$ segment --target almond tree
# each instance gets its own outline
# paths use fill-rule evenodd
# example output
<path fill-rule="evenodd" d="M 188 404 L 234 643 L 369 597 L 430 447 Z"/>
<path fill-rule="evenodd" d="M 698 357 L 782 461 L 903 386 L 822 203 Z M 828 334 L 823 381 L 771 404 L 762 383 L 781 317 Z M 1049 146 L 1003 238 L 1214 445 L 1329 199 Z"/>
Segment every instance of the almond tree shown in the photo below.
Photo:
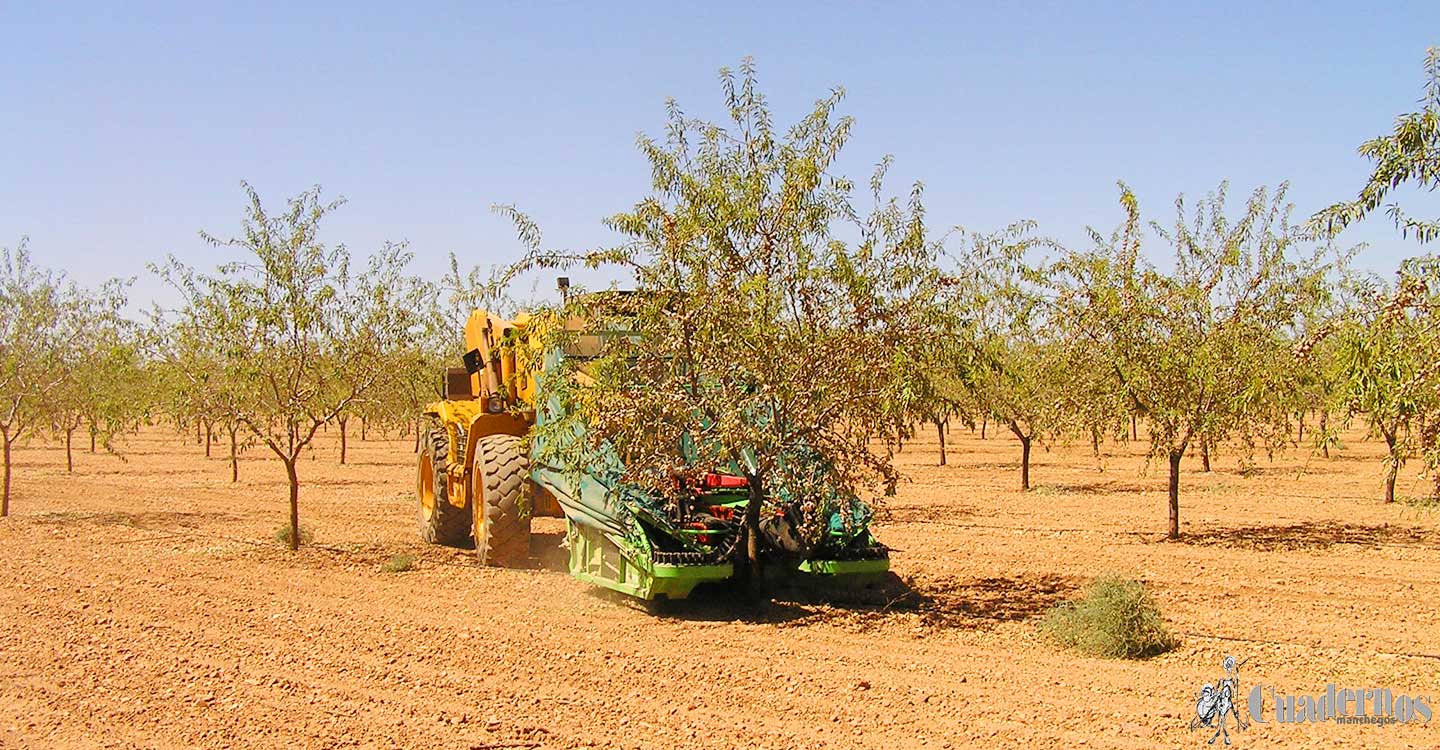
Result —
<path fill-rule="evenodd" d="M 969 388 L 966 382 L 972 367 L 971 341 L 949 334 L 949 330 L 937 330 L 932 346 L 921 348 L 922 360 L 929 365 L 916 382 L 917 391 L 910 400 L 915 406 L 913 414 L 902 417 L 899 438 L 910 438 L 913 431 L 910 426 L 914 421 L 932 425 L 936 431 L 939 451 L 938 466 L 946 466 L 948 462 L 947 429 L 951 419 L 957 418 L 964 424 L 973 421 L 970 413 Z"/>
<path fill-rule="evenodd" d="M 456 348 L 450 325 L 438 326 L 432 322 L 437 319 L 431 314 L 415 338 L 391 353 L 392 369 L 388 384 L 370 404 L 370 411 L 381 424 L 413 431 L 414 450 L 419 452 L 424 430 L 422 426 L 424 406 L 441 398 L 440 380 L 438 376 L 457 357 L 451 351 Z"/>
<path fill-rule="evenodd" d="M 0 497 L 0 517 L 9 515 L 12 473 L 12 447 L 21 437 L 47 425 L 54 416 L 54 397 L 65 381 L 65 364 L 69 343 L 61 333 L 62 324 L 77 304 L 78 296 L 62 275 L 31 264 L 26 241 L 22 239 L 16 249 L 0 248 L 0 439 L 3 443 L 4 475 L 3 493 Z"/>
<path fill-rule="evenodd" d="M 626 239 L 619 247 L 585 254 L 538 252 L 538 231 L 518 215 L 521 234 L 536 250 L 524 267 L 547 268 L 573 261 L 622 269 L 633 278 L 635 294 L 572 295 L 564 309 L 541 311 L 540 330 L 549 315 L 576 321 L 602 345 L 596 358 L 565 358 L 562 371 L 547 371 L 541 385 L 542 418 L 535 436 L 543 461 L 563 466 L 615 465 L 623 481 L 669 498 L 675 494 L 675 477 L 719 468 L 744 476 L 750 499 L 743 519 L 745 556 L 752 586 L 762 578 L 758 521 L 784 498 L 794 499 L 801 535 L 814 544 L 836 519 L 849 524 L 856 495 L 893 492 L 897 474 L 888 454 L 923 388 L 917 378 L 925 365 L 922 343 L 934 332 L 944 278 L 938 270 L 939 245 L 927 237 L 921 190 L 917 184 L 905 201 L 884 195 L 885 159 L 870 181 L 870 210 L 858 209 L 852 181 L 836 175 L 836 158 L 849 139 L 852 121 L 835 113 L 844 92 L 837 89 L 789 129 L 776 127 L 748 60 L 738 75 L 725 71 L 721 79 L 729 119 L 722 124 L 691 119 L 672 102 L 665 140 L 639 139 L 652 171 L 652 194 L 607 222 Z M 640 335 L 615 335 L 616 329 L 641 331 Z"/>
<path fill-rule="evenodd" d="M 1100 471 L 1104 470 L 1101 442 L 1107 438 L 1120 442 L 1128 442 L 1137 438 L 1140 413 L 1127 396 L 1104 352 L 1097 350 L 1089 344 L 1087 333 L 1078 331 L 1071 321 L 1055 320 L 1056 333 L 1060 336 L 1064 371 L 1059 409 L 1068 426 L 1061 434 L 1088 435 L 1092 448 L 1092 454 Z"/>
<path fill-rule="evenodd" d="M 371 257 L 365 271 L 352 277 L 345 273 L 341 274 L 339 306 L 347 313 L 339 317 L 338 338 L 343 342 L 366 337 L 381 337 L 370 342 L 369 365 L 379 372 L 362 374 L 340 362 L 335 365 L 340 372 L 365 379 L 363 383 L 334 381 L 343 395 L 348 388 L 356 393 L 334 417 L 340 437 L 340 464 L 346 464 L 348 445 L 348 422 L 352 415 L 375 411 L 388 395 L 403 391 L 410 385 L 419 365 L 430 363 L 419 356 L 414 341 L 421 340 L 431 321 L 427 316 L 435 291 L 432 286 L 404 272 L 412 256 L 404 244 L 390 245 Z M 343 358 L 351 355 L 343 345 L 334 352 Z M 439 367 L 427 372 L 432 383 Z"/>
<path fill-rule="evenodd" d="M 386 288 L 384 280 L 398 277 L 411 258 L 402 246 L 388 245 L 374 255 L 364 276 L 351 276 L 349 252 L 342 246 L 327 246 L 320 237 L 321 222 L 343 201 L 323 202 L 318 186 L 290 200 L 285 211 L 275 216 L 266 211 L 257 192 L 245 183 L 248 204 L 241 236 L 223 240 L 202 232 L 202 237 L 218 248 L 241 250 L 245 259 L 221 265 L 214 275 L 193 274 L 172 260 L 165 274 L 185 295 L 187 304 L 207 328 L 225 372 L 242 384 L 246 397 L 237 410 L 237 422 L 259 443 L 268 448 L 285 467 L 289 486 L 289 546 L 294 550 L 300 543 L 298 504 L 300 483 L 297 461 L 321 427 L 374 391 L 385 378 L 384 357 L 414 334 L 416 311 Z"/>
<path fill-rule="evenodd" d="M 179 290 L 189 303 L 181 309 L 155 315 L 151 328 L 155 341 L 155 362 L 161 371 L 157 373 L 165 383 L 161 386 L 179 423 L 190 421 L 206 424 L 206 456 L 210 455 L 210 434 L 217 423 L 228 437 L 231 483 L 239 481 L 239 452 L 251 441 L 240 419 L 245 406 L 253 397 L 251 391 L 254 385 L 238 376 L 240 369 L 226 358 L 235 351 L 215 346 L 217 335 L 229 322 L 229 311 L 221 307 L 222 298 L 210 294 L 193 271 L 179 264 L 172 257 L 164 267 L 150 267 Z"/>
<path fill-rule="evenodd" d="M 99 447 L 112 452 L 117 450 L 113 441 L 118 434 L 135 432 L 143 423 L 153 405 L 153 390 L 147 382 L 145 347 L 132 320 L 120 319 L 111 331 L 114 337 L 97 341 L 92 350 L 91 366 L 96 380 L 89 388 L 91 395 L 81 408 L 89 439 L 89 451 L 94 454 Z"/>
<path fill-rule="evenodd" d="M 59 366 L 60 383 L 50 395 L 52 429 L 64 437 L 67 472 L 74 472 L 73 445 L 75 433 L 83 426 L 88 426 L 91 452 L 95 452 L 98 442 L 108 451 L 113 451 L 112 436 L 135 426 L 147 406 L 141 379 L 141 353 L 134 325 L 121 315 L 130 281 L 114 279 L 104 284 L 97 290 L 76 290 L 74 299 L 59 323 L 59 336 L 65 342 Z"/>
<path fill-rule="evenodd" d="M 1351 416 L 1363 415 L 1371 430 L 1385 441 L 1387 452 L 1384 496 L 1387 503 L 1394 502 L 1397 474 L 1412 453 L 1412 426 L 1425 407 L 1420 401 L 1423 391 L 1411 387 L 1431 360 L 1431 352 L 1413 347 L 1423 323 L 1409 307 L 1390 304 L 1395 295 L 1383 285 L 1372 281 L 1360 288 L 1360 305 L 1355 314 L 1336 335 L 1344 376 L 1341 387 Z"/>
<path fill-rule="evenodd" d="M 1358 311 L 1349 294 L 1337 295 L 1337 304 L 1320 311 L 1315 319 L 1305 322 L 1299 337 L 1310 349 L 1305 361 L 1298 363 L 1295 378 L 1297 388 L 1292 395 L 1291 406 L 1297 421 L 1295 444 L 1317 450 L 1326 458 L 1331 457 L 1331 449 L 1339 443 L 1340 432 L 1330 418 L 1337 415 L 1344 421 L 1352 405 L 1346 384 L 1350 377 L 1343 347 L 1336 333 L 1353 320 Z M 1306 415 L 1316 415 L 1315 423 L 1307 428 Z M 1346 284 L 1343 280 L 1335 286 L 1338 291 L 1345 291 Z"/>
<path fill-rule="evenodd" d="M 1054 245 L 1034 235 L 1034 223 L 1021 221 L 996 234 L 973 236 L 968 261 L 974 268 L 974 278 L 961 304 L 977 312 L 975 356 L 967 382 L 979 411 L 1010 431 L 1021 444 L 1020 489 L 1030 490 L 1030 467 L 1033 443 L 1061 435 L 1072 421 L 1066 409 L 1070 366 L 1063 337 L 1045 288 L 1043 270 L 1028 257 L 1037 249 Z"/>
<path fill-rule="evenodd" d="M 1440 237 L 1440 217 L 1433 219 L 1417 218 L 1406 211 L 1395 201 L 1384 203 L 1398 187 L 1409 185 L 1430 193 L 1440 187 L 1440 141 L 1440 46 L 1427 49 L 1425 63 L 1426 84 L 1420 111 L 1397 116 L 1390 134 L 1379 136 L 1363 143 L 1358 150 L 1359 154 L 1374 163 L 1371 175 L 1355 199 L 1335 204 L 1318 213 L 1311 220 L 1314 227 L 1334 234 L 1383 207 L 1403 236 L 1412 237 L 1422 245 Z"/>
<path fill-rule="evenodd" d="M 473 267 L 462 273 L 459 260 L 452 252 L 448 271 L 437 284 L 428 284 L 408 278 L 403 295 L 412 300 L 413 309 L 418 313 L 415 334 L 388 354 L 386 385 L 354 407 L 353 413 L 382 425 L 401 428 L 403 434 L 413 430 L 414 450 L 419 451 L 424 431 L 424 406 L 441 398 L 439 374 L 463 354 L 464 328 L 470 313 L 477 309 L 487 310 L 502 317 L 512 317 L 522 310 L 539 304 L 524 304 L 510 297 L 507 292 L 509 267 Z"/>
<path fill-rule="evenodd" d="M 976 331 L 980 318 L 970 301 L 975 285 L 973 265 L 965 259 L 960 263 L 946 262 L 944 274 L 938 275 L 935 290 L 926 294 L 934 308 L 917 317 L 929 321 L 929 332 L 904 345 L 905 357 L 913 366 L 898 397 L 885 403 L 890 411 L 876 415 L 875 421 L 887 424 L 886 432 L 894 435 L 896 452 L 902 450 L 904 441 L 914 439 L 916 425 L 929 424 L 935 428 L 939 449 L 938 466 L 948 464 L 947 429 L 952 417 L 973 426 L 976 407 L 972 380 L 979 356 Z"/>
<path fill-rule="evenodd" d="M 1306 250 L 1302 236 L 1289 224 L 1284 185 L 1273 196 L 1263 188 L 1254 191 L 1238 219 L 1225 214 L 1225 185 L 1190 209 L 1181 197 L 1173 227 L 1150 226 L 1173 254 L 1173 269 L 1158 267 L 1141 253 L 1143 230 L 1138 201 L 1122 183 L 1121 200 L 1127 220 L 1108 239 L 1092 230 L 1095 249 L 1070 254 L 1057 269 L 1065 276 L 1060 308 L 1110 364 L 1127 398 L 1146 415 L 1151 457 L 1165 460 L 1168 468 L 1168 537 L 1179 538 L 1179 479 L 1181 462 L 1193 439 L 1219 440 L 1237 430 L 1274 439 L 1289 419 L 1281 397 L 1293 387 L 1294 333 L 1303 316 L 1323 299 L 1326 269 L 1320 250 Z"/>
<path fill-rule="evenodd" d="M 1401 207 L 1391 194 L 1405 185 L 1429 193 L 1440 187 L 1440 72 L 1440 47 L 1428 48 L 1424 64 L 1426 83 L 1419 110 L 1397 117 L 1390 133 L 1364 142 L 1358 152 L 1373 163 L 1371 175 L 1355 199 L 1331 206 L 1312 217 L 1312 227 L 1334 234 L 1383 207 L 1403 237 L 1412 238 L 1424 246 L 1440 237 L 1440 218 L 1418 218 Z M 1394 346 L 1375 342 L 1382 352 L 1433 352 L 1440 343 L 1440 261 L 1432 253 L 1403 262 L 1395 294 L 1386 306 L 1396 317 L 1388 319 L 1392 324 L 1404 320 L 1404 327 L 1383 326 L 1387 335 L 1403 335 L 1406 340 Z M 1440 498 L 1440 358 L 1432 357 L 1401 386 L 1403 393 L 1395 396 L 1421 410 L 1416 417 L 1419 448 L 1425 458 L 1426 469 L 1434 483 L 1433 495 Z M 1403 360 L 1378 364 L 1395 369 L 1405 367 Z"/>

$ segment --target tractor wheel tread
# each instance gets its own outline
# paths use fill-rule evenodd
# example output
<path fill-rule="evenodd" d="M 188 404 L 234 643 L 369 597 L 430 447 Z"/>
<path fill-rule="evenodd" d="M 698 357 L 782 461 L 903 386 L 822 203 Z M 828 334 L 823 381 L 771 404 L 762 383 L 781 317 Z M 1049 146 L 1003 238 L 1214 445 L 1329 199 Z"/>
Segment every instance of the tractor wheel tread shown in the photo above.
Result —
<path fill-rule="evenodd" d="M 505 567 L 522 567 L 528 564 L 530 532 L 530 509 L 525 501 L 529 490 L 529 457 L 519 450 L 520 438 L 509 435 L 492 435 L 478 440 L 475 477 L 478 490 L 475 505 L 475 531 L 477 556 L 481 564 Z"/>
<path fill-rule="evenodd" d="M 433 483 L 430 489 L 434 493 L 433 514 L 427 516 L 423 503 L 419 503 L 418 521 L 422 540 L 429 543 L 451 546 L 467 546 L 471 541 L 471 502 L 468 498 L 466 507 L 458 508 L 449 502 L 449 435 L 444 425 L 433 419 L 430 431 L 428 456 L 422 454 L 420 461 L 428 460 Z M 418 470 L 423 474 L 424 468 Z"/>

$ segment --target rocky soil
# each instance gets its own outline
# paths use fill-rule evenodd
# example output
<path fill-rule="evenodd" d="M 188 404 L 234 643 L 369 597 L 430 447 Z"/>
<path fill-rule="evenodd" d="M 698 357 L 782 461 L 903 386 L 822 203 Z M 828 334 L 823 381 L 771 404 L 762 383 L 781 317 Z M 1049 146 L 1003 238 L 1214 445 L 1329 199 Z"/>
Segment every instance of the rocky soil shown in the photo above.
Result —
<path fill-rule="evenodd" d="M 0 527 L 0 748 L 722 748 L 1199 747 L 1209 734 L 1186 730 L 1200 685 L 1220 678 L 1224 654 L 1246 656 L 1241 689 L 1263 682 L 1282 694 L 1323 694 L 1326 683 L 1440 698 L 1440 515 L 1410 504 L 1381 505 L 1380 448 L 1356 432 L 1332 459 L 1295 452 L 1242 474 L 1233 455 L 1221 455 L 1208 475 L 1188 461 L 1182 488 L 1183 542 L 1164 541 L 1164 470 L 1125 445 L 1107 445 L 1099 462 L 1085 445 L 1037 452 L 1033 492 L 1019 493 L 1016 442 L 952 430 L 950 466 L 938 467 L 934 436 L 908 446 L 900 458 L 910 475 L 877 531 L 893 549 L 893 570 L 913 595 L 891 590 L 828 601 L 789 593 L 762 607 L 703 590 L 693 601 L 655 612 L 572 579 L 563 572 L 562 523 L 537 520 L 531 570 L 476 568 L 466 551 L 423 546 L 414 531 L 413 460 L 407 440 L 351 440 L 350 463 L 341 467 L 329 436 L 302 466 L 302 517 L 314 544 L 291 554 L 270 538 L 284 518 L 284 471 L 257 448 L 244 456 L 239 485 L 230 484 L 227 461 L 172 433 L 152 429 L 122 445 L 122 456 L 79 454 L 74 475 L 66 475 L 63 450 L 39 441 L 17 451 L 13 513 Z M 1182 643 L 1176 651 L 1147 661 L 1108 661 L 1068 653 L 1041 636 L 1035 624 L 1046 610 L 1107 570 L 1146 580 Z M 1264 724 L 1233 735 L 1237 747 L 1440 747 L 1440 720 L 1427 725 Z M 387 574 L 381 566 L 397 553 L 416 557 L 414 570 Z M 1426 484 L 1407 472 L 1400 493 L 1423 494 Z"/>

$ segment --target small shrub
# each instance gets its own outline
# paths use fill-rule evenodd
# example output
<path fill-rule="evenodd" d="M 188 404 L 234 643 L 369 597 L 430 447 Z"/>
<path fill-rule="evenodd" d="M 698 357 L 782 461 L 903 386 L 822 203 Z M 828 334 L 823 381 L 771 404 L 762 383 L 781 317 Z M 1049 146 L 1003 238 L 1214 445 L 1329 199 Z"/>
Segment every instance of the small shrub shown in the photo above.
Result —
<path fill-rule="evenodd" d="M 284 524 L 276 528 L 272 536 L 275 541 L 287 547 L 291 545 L 291 529 L 289 524 Z M 303 526 L 299 528 L 300 545 L 308 545 L 312 540 L 312 535 L 309 529 Z"/>
<path fill-rule="evenodd" d="M 1110 658 L 1145 658 L 1169 651 L 1177 645 L 1177 641 L 1164 625 L 1158 610 L 1143 583 L 1112 574 L 1100 577 L 1088 587 L 1081 599 L 1059 604 L 1048 613 L 1041 626 L 1043 630 L 1062 644 L 1088 654 Z"/>
<path fill-rule="evenodd" d="M 413 556 L 406 554 L 396 554 L 381 566 L 380 571 L 386 573 L 399 573 L 411 570 L 414 566 L 414 560 Z"/>

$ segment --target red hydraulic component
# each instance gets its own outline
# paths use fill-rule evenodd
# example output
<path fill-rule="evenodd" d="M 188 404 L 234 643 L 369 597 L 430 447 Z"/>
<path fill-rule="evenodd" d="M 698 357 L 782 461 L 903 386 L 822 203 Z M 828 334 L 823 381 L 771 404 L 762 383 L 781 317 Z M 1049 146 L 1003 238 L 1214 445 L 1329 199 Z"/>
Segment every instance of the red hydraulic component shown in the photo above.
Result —
<path fill-rule="evenodd" d="M 748 482 L 745 477 L 712 472 L 706 474 L 702 480 L 702 486 L 707 489 L 736 489 L 748 487 Z"/>
<path fill-rule="evenodd" d="M 708 513 L 712 516 L 723 521 L 728 521 L 733 519 L 735 514 L 735 509 L 732 507 L 716 505 L 708 506 Z"/>
<path fill-rule="evenodd" d="M 705 532 L 709 532 L 709 527 L 703 522 L 692 522 L 684 525 L 685 529 Z M 710 534 L 706 533 L 696 534 L 696 539 L 699 543 L 708 545 L 712 543 Z"/>

